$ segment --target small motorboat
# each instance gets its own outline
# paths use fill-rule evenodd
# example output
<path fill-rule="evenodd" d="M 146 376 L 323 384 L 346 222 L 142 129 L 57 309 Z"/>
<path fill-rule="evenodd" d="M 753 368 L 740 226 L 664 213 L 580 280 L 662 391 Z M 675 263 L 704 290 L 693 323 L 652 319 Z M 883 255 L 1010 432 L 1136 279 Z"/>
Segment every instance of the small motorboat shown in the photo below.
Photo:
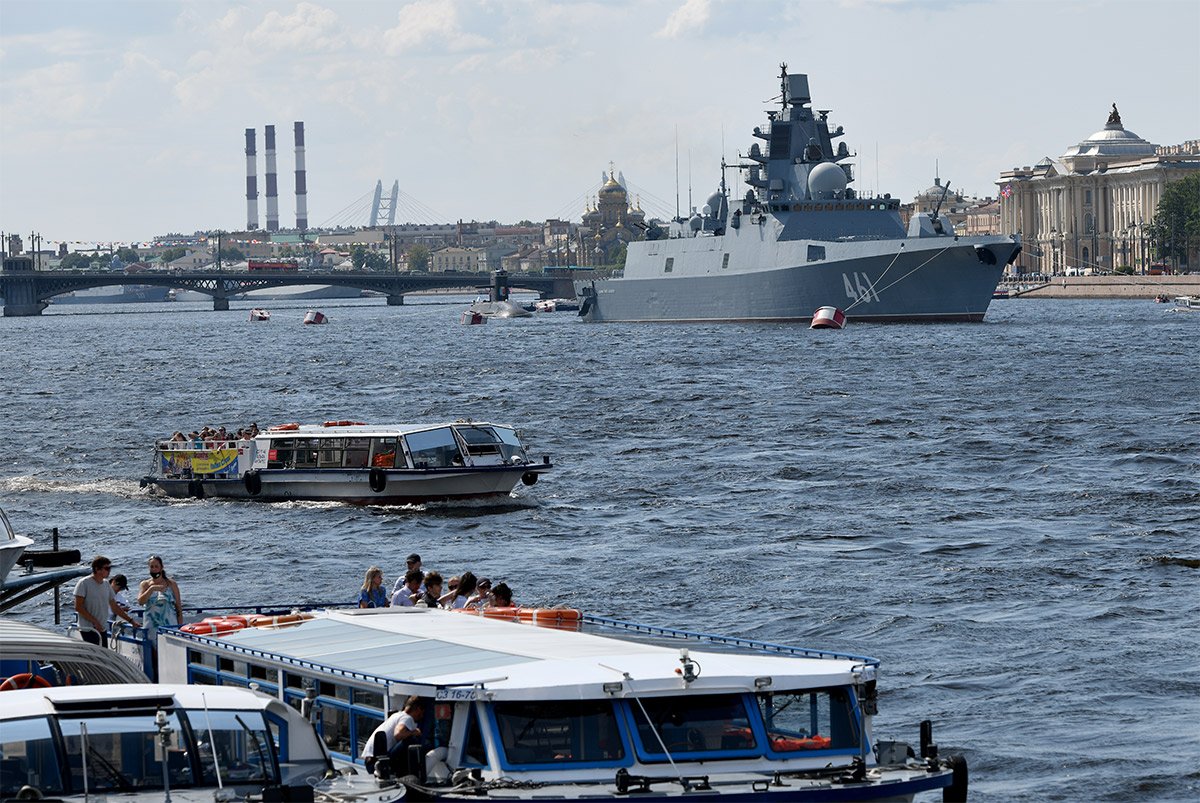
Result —
<path fill-rule="evenodd" d="M 460 318 L 459 323 L 465 325 L 478 325 L 487 323 L 487 317 L 481 312 L 473 309 L 469 309 L 462 312 Z"/>
<path fill-rule="evenodd" d="M 1007 299 L 1011 297 L 1011 293 L 1009 289 L 1002 288 L 998 288 L 993 291 L 992 297 L 994 300 L 999 299 Z"/>
<path fill-rule="evenodd" d="M 487 318 L 509 318 L 532 317 L 532 313 L 509 301 L 475 301 L 467 312 L 477 313 Z"/>
<path fill-rule="evenodd" d="M 266 322 L 271 320 L 271 313 L 267 310 L 258 308 L 250 309 L 249 316 L 249 321 L 253 322 L 260 321 Z"/>
<path fill-rule="evenodd" d="M 322 312 L 314 310 L 308 310 L 305 315 L 303 321 L 304 325 L 310 325 L 325 324 L 329 323 L 329 318 Z"/>
<path fill-rule="evenodd" d="M 1174 298 L 1175 305 L 1174 309 L 1178 311 L 1200 311 L 1200 296 L 1179 296 Z"/>
<path fill-rule="evenodd" d="M 1155 303 L 1169 303 L 1173 300 L 1172 297 L 1164 293 L 1158 293 L 1154 298 Z"/>

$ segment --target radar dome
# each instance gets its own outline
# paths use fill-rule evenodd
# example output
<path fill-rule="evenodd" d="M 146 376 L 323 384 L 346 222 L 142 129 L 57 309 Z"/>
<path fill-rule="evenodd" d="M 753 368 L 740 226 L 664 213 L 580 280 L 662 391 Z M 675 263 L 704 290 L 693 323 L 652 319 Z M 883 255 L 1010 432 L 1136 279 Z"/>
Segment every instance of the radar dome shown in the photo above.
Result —
<path fill-rule="evenodd" d="M 847 184 L 846 174 L 838 164 L 825 162 L 815 166 L 809 174 L 808 181 L 810 196 L 816 200 L 830 200 L 835 198 L 845 191 Z"/>

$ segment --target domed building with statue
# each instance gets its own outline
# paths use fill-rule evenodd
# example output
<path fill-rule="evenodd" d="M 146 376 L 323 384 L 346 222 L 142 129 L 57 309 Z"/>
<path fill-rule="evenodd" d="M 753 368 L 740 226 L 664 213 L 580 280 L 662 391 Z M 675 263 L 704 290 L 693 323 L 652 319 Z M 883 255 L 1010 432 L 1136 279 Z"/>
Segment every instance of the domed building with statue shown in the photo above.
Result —
<path fill-rule="evenodd" d="M 583 253 L 579 262 L 585 265 L 600 265 L 613 264 L 619 251 L 630 242 L 643 239 L 646 230 L 645 215 L 640 206 L 640 201 L 630 204 L 627 190 L 610 165 L 610 170 L 604 174 L 605 180 L 594 201 L 589 199 L 579 232 Z"/>
<path fill-rule="evenodd" d="M 1002 234 L 1021 233 L 1025 249 L 1015 265 L 1023 273 L 1042 274 L 1109 273 L 1121 268 L 1131 268 L 1138 273 L 1145 273 L 1153 258 L 1149 231 L 1166 185 L 1200 171 L 1200 139 L 1173 146 L 1157 146 L 1125 128 L 1115 102 L 1103 128 L 1069 148 L 1058 159 L 1043 158 L 1034 165 L 1004 171 L 998 181 Z"/>

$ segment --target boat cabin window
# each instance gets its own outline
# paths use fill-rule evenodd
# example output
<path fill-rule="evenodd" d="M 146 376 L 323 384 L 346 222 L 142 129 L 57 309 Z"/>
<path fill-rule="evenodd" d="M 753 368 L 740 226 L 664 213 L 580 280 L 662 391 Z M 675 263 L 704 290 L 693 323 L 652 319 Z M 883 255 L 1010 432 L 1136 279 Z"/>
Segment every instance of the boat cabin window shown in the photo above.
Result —
<path fill-rule="evenodd" d="M 347 438 L 342 466 L 348 468 L 366 468 L 369 462 L 370 438 Z"/>
<path fill-rule="evenodd" d="M 278 438 L 270 440 L 270 445 L 268 451 L 268 469 L 281 469 L 291 465 L 295 439 L 289 438 Z"/>
<path fill-rule="evenodd" d="M 461 762 L 462 766 L 485 766 L 488 762 L 486 749 L 481 727 L 480 717 L 474 704 L 470 704 L 468 708 L 469 712 L 466 733 Z"/>
<path fill-rule="evenodd" d="M 318 468 L 326 468 L 341 467 L 342 463 L 343 452 L 345 445 L 346 439 L 342 438 L 326 438 L 321 440 L 318 456 Z"/>
<path fill-rule="evenodd" d="M 605 700 L 566 700 L 562 701 L 498 702 L 492 706 L 505 759 L 510 766 L 574 763 L 608 763 L 624 758 L 624 750 L 612 702 Z"/>
<path fill-rule="evenodd" d="M 826 257 L 826 250 L 824 246 L 808 245 L 807 250 L 807 261 L 811 262 L 816 261 L 823 261 Z"/>
<path fill-rule="evenodd" d="M 318 459 L 318 451 L 321 443 L 320 439 L 296 439 L 296 443 L 293 455 L 293 467 L 298 469 L 305 468 L 312 468 L 316 467 Z"/>
<path fill-rule="evenodd" d="M 494 430 L 489 427 L 467 426 L 460 426 L 456 428 L 466 445 L 468 454 L 472 456 L 501 455 L 501 443 Z"/>
<path fill-rule="evenodd" d="M 165 752 L 161 743 L 154 710 L 113 716 L 59 717 L 59 723 L 64 739 L 72 789 L 82 791 L 84 787 L 84 772 L 86 767 L 89 792 L 130 792 L 143 789 L 163 787 L 162 761 L 165 755 L 170 786 L 192 785 L 193 779 L 179 718 L 176 712 L 167 712 L 167 725 L 171 730 Z"/>
<path fill-rule="evenodd" d="M 669 273 L 673 272 L 674 257 L 667 257 L 665 261 L 664 272 Z"/>
<path fill-rule="evenodd" d="M 414 466 L 420 468 L 440 468 L 455 465 L 455 460 L 462 462 L 460 451 L 452 430 L 448 426 L 437 429 L 412 433 L 405 436 Z"/>
<path fill-rule="evenodd" d="M 751 750 L 757 746 L 742 696 L 738 694 L 683 696 L 642 699 L 642 705 L 630 705 L 636 725 L 636 731 L 642 752 L 648 756 L 665 760 L 664 746 L 671 755 L 727 750 Z"/>
<path fill-rule="evenodd" d="M 189 719 L 198 742 L 197 750 L 205 784 L 216 784 L 218 769 L 222 784 L 258 782 L 267 782 L 275 776 L 272 759 L 274 740 L 261 714 L 243 711 L 203 710 L 192 712 Z M 214 762 L 214 745 L 216 758 Z"/>
<path fill-rule="evenodd" d="M 397 467 L 397 452 L 398 438 L 372 438 L 371 443 L 371 454 L 370 463 L 372 467 L 387 468 Z M 399 467 L 403 467 L 404 462 L 401 458 Z"/>
<path fill-rule="evenodd" d="M 833 749 L 840 750 L 857 750 L 859 741 L 852 701 L 849 692 L 842 687 L 825 690 L 759 694 L 757 698 L 763 721 L 767 731 L 770 750 L 777 753 Z"/>
<path fill-rule="evenodd" d="M 0 798 L 15 798 L 22 787 L 28 785 L 35 787 L 44 795 L 61 794 L 65 792 L 62 781 L 62 775 L 49 722 L 46 717 L 6 721 L 0 740 Z"/>

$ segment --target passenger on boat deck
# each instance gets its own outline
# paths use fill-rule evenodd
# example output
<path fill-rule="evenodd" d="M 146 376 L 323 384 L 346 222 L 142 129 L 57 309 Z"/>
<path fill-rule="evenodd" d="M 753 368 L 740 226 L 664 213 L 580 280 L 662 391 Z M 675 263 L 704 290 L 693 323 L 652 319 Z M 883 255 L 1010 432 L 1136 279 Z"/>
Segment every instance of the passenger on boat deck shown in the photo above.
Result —
<path fill-rule="evenodd" d="M 517 607 L 512 598 L 512 592 L 506 583 L 500 582 L 493 587 L 492 594 L 492 599 L 490 603 L 490 607 L 501 608 Z"/>
<path fill-rule="evenodd" d="M 405 586 L 406 582 L 407 572 L 415 569 L 420 570 L 422 567 L 422 562 L 419 554 L 413 553 L 406 558 L 406 572 L 402 576 L 398 578 L 393 588 L 393 594 L 397 593 Z M 419 588 L 420 593 L 424 594 L 424 584 Z"/>
<path fill-rule="evenodd" d="M 403 585 L 393 596 L 391 602 L 392 606 L 401 606 L 406 607 L 413 606 L 417 600 L 421 598 L 421 592 L 420 588 L 424 579 L 424 573 L 419 569 L 411 569 L 406 572 Z"/>
<path fill-rule="evenodd" d="M 387 755 L 392 759 L 393 771 L 399 778 L 407 774 L 407 748 L 412 744 L 419 743 L 421 732 L 417 722 L 424 717 L 424 702 L 414 694 L 407 699 L 402 710 L 391 715 L 375 730 L 367 740 L 361 755 L 367 771 L 373 773 L 377 757 L 374 753 L 375 734 L 381 733 L 386 737 Z"/>
<path fill-rule="evenodd" d="M 389 606 L 389 601 L 387 593 L 383 586 L 383 571 L 377 566 L 372 566 L 366 571 L 360 594 L 359 603 L 359 608 L 384 608 Z"/>
<path fill-rule="evenodd" d="M 114 598 L 119 606 L 125 611 L 129 610 L 131 606 L 127 596 L 128 584 L 127 577 L 123 574 L 118 574 L 111 577 L 109 582 L 114 592 Z"/>
<path fill-rule="evenodd" d="M 474 607 L 478 608 L 487 607 L 492 604 L 492 587 L 490 579 L 483 578 L 478 581 L 475 593 L 466 602 L 466 607 Z"/>
<path fill-rule="evenodd" d="M 181 431 L 176 431 L 170 440 L 173 442 L 182 442 L 188 440 Z"/>
<path fill-rule="evenodd" d="M 259 434 L 259 430 L 258 426 L 256 422 L 252 422 L 249 429 L 251 438 L 255 437 Z"/>
<path fill-rule="evenodd" d="M 425 591 L 421 598 L 420 603 L 429 608 L 435 608 L 440 607 L 439 603 L 439 599 L 442 593 L 443 579 L 438 571 L 431 571 L 425 575 L 424 582 Z"/>
<path fill-rule="evenodd" d="M 455 609 L 466 607 L 468 601 L 476 591 L 477 585 L 477 579 L 472 572 L 466 571 L 457 580 L 457 586 L 454 585 L 455 579 L 451 579 L 451 590 L 440 599 L 440 603 L 444 608 Z"/>
<path fill-rule="evenodd" d="M 141 582 L 137 602 L 144 607 L 145 626 L 152 644 L 158 629 L 165 627 L 177 627 L 183 623 L 183 616 L 181 595 L 176 581 L 168 576 L 164 569 L 162 557 L 153 554 L 148 560 L 149 577 Z"/>
<path fill-rule="evenodd" d="M 91 562 L 92 574 L 79 580 L 74 589 L 74 604 L 78 619 L 79 634 L 84 641 L 103 647 L 107 647 L 106 622 L 110 614 L 124 619 L 137 627 L 137 623 L 116 603 L 111 585 L 106 581 L 112 567 L 112 562 L 104 556 L 97 556 Z"/>

